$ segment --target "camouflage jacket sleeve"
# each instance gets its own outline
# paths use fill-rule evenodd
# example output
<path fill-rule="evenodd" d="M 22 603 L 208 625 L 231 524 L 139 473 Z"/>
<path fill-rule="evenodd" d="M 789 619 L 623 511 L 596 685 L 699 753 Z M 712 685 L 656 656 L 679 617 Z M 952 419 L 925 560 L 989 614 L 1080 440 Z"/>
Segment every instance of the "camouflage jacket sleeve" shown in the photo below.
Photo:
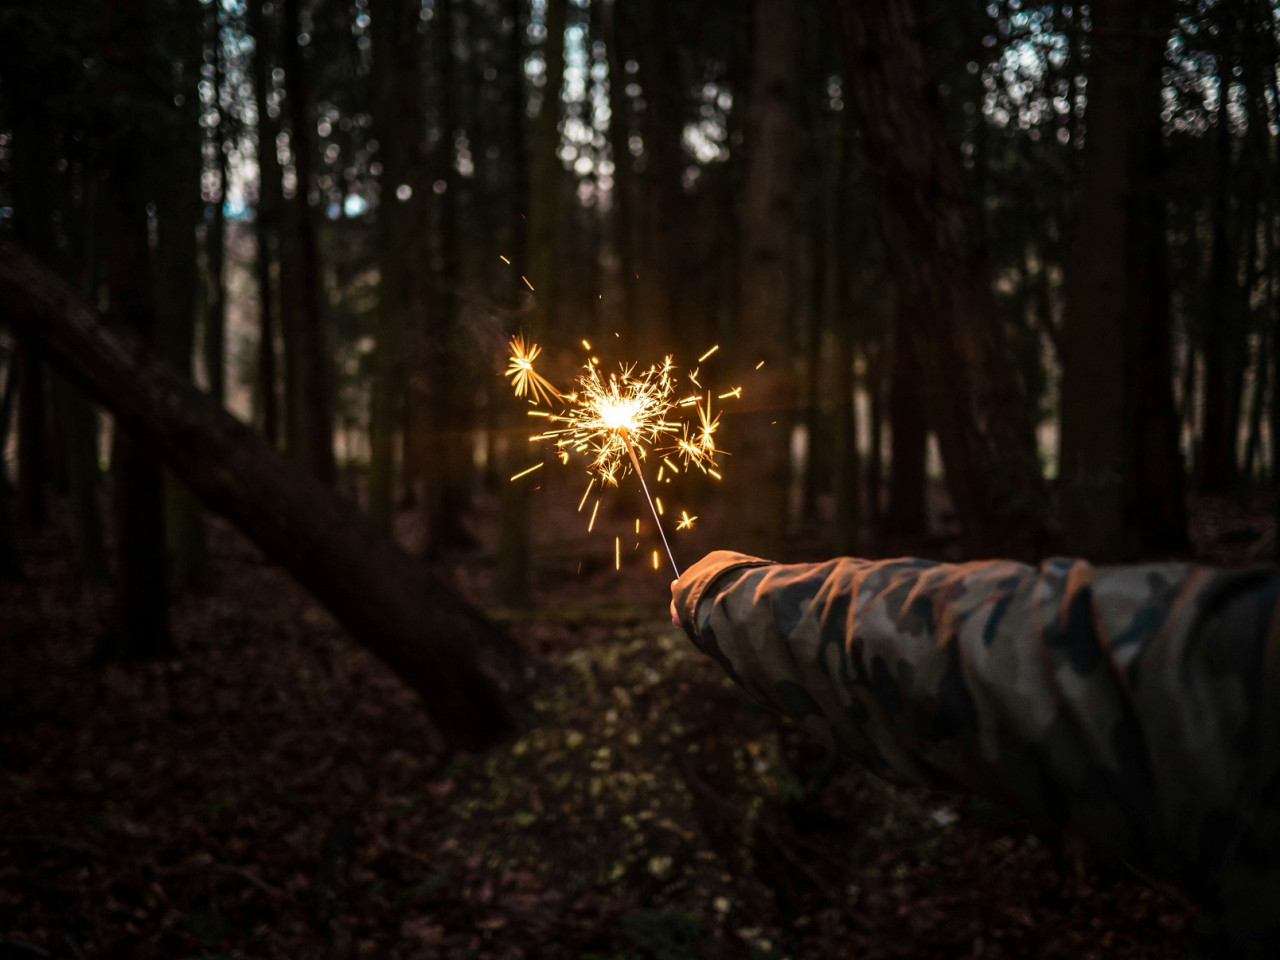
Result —
<path fill-rule="evenodd" d="M 687 571 L 675 587 L 677 611 L 691 638 L 753 696 L 769 703 L 879 772 L 900 780 L 979 793 L 1078 833 L 1204 894 L 1244 885 L 1250 898 L 1265 890 L 1273 914 L 1280 895 L 1274 872 L 1280 865 L 1280 669 L 1276 611 L 1280 574 L 1276 569 L 1216 570 L 1180 563 L 1095 569 L 1085 562 L 1054 558 L 1036 568 L 1006 560 L 945 565 L 916 559 L 873 561 L 845 558 L 816 564 L 780 565 L 737 554 L 717 551 Z"/>

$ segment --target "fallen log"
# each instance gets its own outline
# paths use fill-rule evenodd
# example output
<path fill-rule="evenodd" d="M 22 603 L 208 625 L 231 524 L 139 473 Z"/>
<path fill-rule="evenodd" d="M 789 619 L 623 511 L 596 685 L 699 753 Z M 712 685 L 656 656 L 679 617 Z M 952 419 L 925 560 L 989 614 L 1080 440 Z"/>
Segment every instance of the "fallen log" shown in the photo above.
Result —
<path fill-rule="evenodd" d="M 514 640 L 425 567 L 374 529 L 353 507 L 297 465 L 286 460 L 254 432 L 125 333 L 102 325 L 95 314 L 58 275 L 11 243 L 0 241 L 0 320 L 17 333 L 34 337 L 45 347 L 51 360 L 86 388 L 134 436 L 147 443 L 210 509 L 224 516 L 325 605 L 355 640 L 369 649 L 420 695 L 432 720 L 452 745 L 477 750 L 495 742 L 514 728 L 513 702 L 527 686 L 527 654 Z"/>

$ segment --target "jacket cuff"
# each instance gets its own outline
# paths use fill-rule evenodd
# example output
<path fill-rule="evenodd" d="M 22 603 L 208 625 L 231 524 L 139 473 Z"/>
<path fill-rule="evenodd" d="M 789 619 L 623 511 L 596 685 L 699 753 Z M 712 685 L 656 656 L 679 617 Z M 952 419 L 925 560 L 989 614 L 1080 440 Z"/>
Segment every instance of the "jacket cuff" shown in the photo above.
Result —
<path fill-rule="evenodd" d="M 747 568 L 774 564 L 774 561 L 726 550 L 717 550 L 708 554 L 691 567 L 685 570 L 673 588 L 674 597 L 678 616 L 686 633 L 696 642 L 696 613 L 699 602 L 716 581 L 726 574 Z"/>

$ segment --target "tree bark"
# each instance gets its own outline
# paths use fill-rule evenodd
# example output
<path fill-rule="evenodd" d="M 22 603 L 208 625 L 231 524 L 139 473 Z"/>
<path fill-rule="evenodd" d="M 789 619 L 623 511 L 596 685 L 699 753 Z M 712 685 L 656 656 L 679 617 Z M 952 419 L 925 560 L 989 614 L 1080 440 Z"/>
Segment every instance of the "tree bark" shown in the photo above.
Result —
<path fill-rule="evenodd" d="M 18 239 L 51 262 L 62 262 L 53 227 L 57 151 L 53 132 L 48 130 L 24 98 L 14 98 L 11 185 L 15 199 L 14 226 Z M 19 515 L 28 527 L 41 529 L 48 521 L 49 455 L 45 373 L 38 347 L 34 343 L 20 340 L 16 350 L 16 364 L 9 373 L 17 373 L 18 424 L 17 428 Z"/>
<path fill-rule="evenodd" d="M 861 542 L 863 482 L 855 401 L 856 382 L 855 347 L 860 330 L 851 300 L 851 280 L 845 267 L 851 244 L 848 195 L 850 186 L 856 177 L 852 127 L 846 115 L 831 138 L 828 151 L 828 202 L 824 217 L 824 260 L 823 309 L 826 314 L 826 327 L 833 332 L 835 341 L 834 374 L 835 397 L 833 416 L 833 480 L 835 503 L 832 547 L 837 554 L 856 555 Z"/>
<path fill-rule="evenodd" d="M 156 67 L 156 54 L 149 45 L 148 34 L 153 25 L 142 0 L 113 0 L 107 11 L 108 61 L 113 66 L 111 99 L 128 134 L 116 138 L 107 161 L 107 235 L 112 239 L 106 251 L 106 276 L 109 295 L 108 321 L 118 332 L 128 331 L 149 348 L 156 344 L 158 318 L 147 206 L 153 198 L 147 186 L 160 171 L 150 152 L 158 148 L 156 128 L 145 125 L 141 116 L 150 110 L 165 111 L 161 92 L 144 84 L 143 77 Z M 169 625 L 162 468 L 146 440 L 117 430 L 112 459 L 112 495 L 118 563 L 114 623 L 100 639 L 93 654 L 98 661 L 133 660 L 166 656 L 174 651 Z"/>
<path fill-rule="evenodd" d="M 421 7 L 419 3 L 389 0 L 374 8 L 372 29 L 375 132 L 379 138 L 382 167 L 377 214 L 377 232 L 379 276 L 374 378 L 371 408 L 371 449 L 367 512 L 375 527 L 390 532 L 394 513 L 395 439 L 398 426 L 403 423 L 407 384 L 406 350 L 412 341 L 410 330 L 421 330 L 423 317 L 412 309 L 410 272 L 425 269 L 421 235 L 425 187 L 417 173 L 422 164 L 421 41 L 417 29 Z M 409 197 L 396 196 L 400 187 L 409 187 Z"/>
<path fill-rule="evenodd" d="M 544 51 L 546 81 L 541 89 L 541 106 L 534 124 L 534 143 L 532 155 L 529 206 L 528 251 L 529 276 L 539 305 L 533 335 L 540 334 L 539 327 L 555 314 L 557 293 L 556 270 L 559 242 L 560 184 L 563 177 L 561 162 L 557 153 L 560 141 L 559 125 L 564 68 L 565 32 L 567 21 L 568 0 L 546 0 L 546 43 Z"/>
<path fill-rule="evenodd" d="M 283 62 L 285 71 L 286 101 L 290 123 L 290 143 L 297 177 L 294 224 L 296 251 L 298 379 L 295 412 L 298 417 L 297 434 L 300 458 L 323 483 L 332 484 L 337 477 L 333 446 L 334 425 L 330 367 L 326 345 L 324 314 L 321 298 L 319 253 L 314 217 L 310 202 L 313 134 L 313 123 L 307 96 L 308 86 L 302 49 L 299 44 L 301 0 L 284 0 Z"/>
<path fill-rule="evenodd" d="M 461 127 L 461 81 L 455 50 L 457 38 L 457 0 L 436 0 L 434 83 L 439 99 L 440 141 L 434 156 L 435 180 L 446 185 L 438 200 L 438 259 L 430 327 L 420 338 L 424 349 L 424 417 L 427 471 L 423 479 L 424 556 L 437 558 L 449 549 L 475 544 L 461 519 L 470 507 L 470 473 L 469 424 L 473 412 L 458 341 L 461 300 L 458 289 L 462 281 L 460 208 L 463 182 L 456 169 L 458 132 Z M 550 97 L 553 85 L 546 88 Z"/>
<path fill-rule="evenodd" d="M 893 538 L 918 536 L 926 532 L 926 466 L 928 433 L 923 400 L 920 366 L 915 353 L 915 342 L 907 332 L 916 319 L 910 314 L 914 307 L 911 302 L 899 303 L 898 324 L 893 332 L 893 358 L 890 380 L 889 412 L 891 449 L 889 499 L 884 525 Z"/>
<path fill-rule="evenodd" d="M 1169 27 L 1168 7 L 1157 0 L 1145 0 L 1146 21 L 1142 30 L 1149 65 L 1141 73 L 1137 114 L 1144 121 L 1129 128 L 1135 142 L 1130 177 L 1136 186 L 1132 231 L 1127 261 L 1135 293 L 1127 343 L 1125 383 L 1130 392 L 1125 404 L 1125 419 L 1134 450 L 1127 469 L 1125 507 L 1136 529 L 1143 554 L 1181 552 L 1190 549 L 1186 500 L 1187 472 L 1180 448 L 1180 422 L 1173 395 L 1173 323 L 1167 237 L 1165 150 L 1160 118 L 1163 90 L 1160 68 Z"/>
<path fill-rule="evenodd" d="M 1212 241 L 1208 281 L 1207 312 L 1203 329 L 1203 354 L 1205 366 L 1203 424 L 1199 465 L 1199 488 L 1206 493 L 1227 493 L 1235 478 L 1236 425 L 1229 420 L 1229 352 L 1235 318 L 1232 303 L 1237 295 L 1233 253 L 1229 233 L 1230 194 L 1233 188 L 1232 180 L 1231 139 L 1224 97 L 1220 98 L 1215 123 L 1215 182 L 1211 204 Z"/>
<path fill-rule="evenodd" d="M 13 525 L 12 498 L 7 470 L 0 461 L 0 580 L 20 580 L 23 575 L 23 565 L 17 549 Z M 17 391 L 16 358 L 10 353 L 5 368 L 4 389 L 0 396 L 0 451 L 7 447 L 8 433 Z"/>
<path fill-rule="evenodd" d="M 1066 311 L 1062 336 L 1063 375 L 1061 410 L 1061 515 L 1067 549 L 1100 561 L 1129 559 L 1145 551 L 1178 549 L 1186 545 L 1186 523 L 1172 386 L 1172 343 L 1165 247 L 1158 81 L 1163 45 L 1158 2 L 1138 0 L 1096 11 L 1077 237 L 1068 272 Z"/>
<path fill-rule="evenodd" d="M 256 134 L 259 181 L 254 224 L 257 251 L 255 263 L 260 311 L 257 380 L 257 396 L 263 434 L 269 444 L 276 445 L 280 438 L 276 344 L 277 325 L 275 288 L 273 277 L 282 187 L 276 143 L 276 125 L 269 114 L 268 91 L 271 76 L 267 57 L 268 45 L 264 0 L 250 0 L 248 7 L 248 24 L 254 39 L 253 78 L 257 120 Z M 219 274 L 210 279 L 221 286 L 222 278 Z"/>
<path fill-rule="evenodd" d="M 743 224 L 742 297 L 739 333 L 734 350 L 737 366 L 751 371 L 761 359 L 766 363 L 751 385 L 751 401 L 726 420 L 725 436 L 731 439 L 738 469 L 726 476 L 726 496 L 742 500 L 750 496 L 755 508 L 739 515 L 732 546 L 749 553 L 775 552 L 788 524 L 788 486 L 790 471 L 790 413 L 796 394 L 790 367 L 796 291 L 794 236 L 795 232 L 794 175 L 796 29 L 791 5 L 784 0 L 756 0 L 754 7 L 754 64 L 746 132 L 748 148 Z"/>
<path fill-rule="evenodd" d="M 881 180 L 878 192 L 879 215 L 889 261 L 898 288 L 920 299 L 913 331 L 929 417 L 938 435 L 949 487 L 960 521 L 966 549 L 971 554 L 1036 555 L 1047 547 L 1047 491 L 1040 471 L 1031 416 L 1014 376 L 994 300 L 991 272 L 977 209 L 967 194 L 958 148 L 950 140 L 940 98 L 921 41 L 923 26 L 916 0 L 887 0 L 877 4 L 832 0 L 847 69 L 846 89 L 857 115 L 870 168 Z"/>
<path fill-rule="evenodd" d="M 38 347 L 26 340 L 18 343 L 18 489 L 22 520 L 33 529 L 43 528 L 48 521 L 48 467 L 44 365 Z"/>
<path fill-rule="evenodd" d="M 548 0 L 546 11 L 547 35 L 545 45 L 546 81 L 542 89 L 540 110 L 534 122 L 532 147 L 528 155 L 529 217 L 524 249 L 529 265 L 529 277 L 535 287 L 534 305 L 526 333 L 536 341 L 557 310 L 556 260 L 560 241 L 558 196 L 562 173 L 557 152 L 560 140 L 559 123 L 564 74 L 564 36 L 567 22 L 568 0 Z M 529 537 L 531 482 L 504 482 L 504 486 L 500 507 L 499 560 L 496 578 L 497 601 L 508 606 L 527 606 L 530 602 L 531 547 Z M 506 471 L 509 476 L 538 456 L 527 440 L 528 432 L 518 420 L 506 434 L 508 441 Z M 519 137 L 520 127 L 512 132 Z"/>
<path fill-rule="evenodd" d="M 527 656 L 516 642 L 359 517 L 325 485 L 299 467 L 285 461 L 259 437 L 129 337 L 106 329 L 61 280 L 9 243 L 0 243 L 0 319 L 21 333 L 36 337 L 51 356 L 107 406 L 132 435 L 143 439 L 209 506 L 236 524 L 272 561 L 280 563 L 317 597 L 346 628 L 422 696 L 426 709 L 451 743 L 464 748 L 484 748 L 514 729 L 510 696 L 525 689 Z"/>
<path fill-rule="evenodd" d="M 159 159 L 156 257 L 159 270 L 157 293 L 159 322 L 156 340 L 157 352 L 184 377 L 192 378 L 198 303 L 204 299 L 198 261 L 199 248 L 197 230 L 203 215 L 201 192 L 202 171 L 199 84 L 203 50 L 201 12 L 189 5 L 174 23 L 175 35 L 181 30 L 183 72 L 171 93 L 172 101 L 183 105 L 173 109 Z M 200 503 L 179 479 L 164 471 L 165 530 L 168 548 L 168 584 L 177 592 L 209 589 L 212 583 L 204 516 Z M 221 338 L 222 317 L 213 315 L 207 331 L 217 328 L 215 336 Z"/>
<path fill-rule="evenodd" d="M 1140 64 L 1131 57 L 1133 12 L 1123 9 L 1115 20 L 1109 10 L 1095 12 L 1095 28 L 1091 35 L 1087 127 L 1075 249 L 1069 265 L 1063 331 L 1060 454 L 1060 507 L 1066 549 L 1097 560 L 1116 560 L 1132 555 L 1137 548 L 1133 530 L 1125 525 L 1124 496 L 1127 450 L 1124 416 L 1125 328 L 1129 322 L 1126 259 L 1129 223 L 1126 213 L 1132 190 L 1129 178 L 1131 140 L 1127 129 L 1139 120 L 1133 113 Z"/>
<path fill-rule="evenodd" d="M 643 263 L 630 279 L 639 286 L 638 349 L 659 354 L 673 349 L 674 302 L 672 250 L 677 248 L 679 239 L 676 222 L 682 199 L 680 160 L 682 120 L 678 101 L 681 81 L 679 57 L 674 41 L 669 0 L 649 0 L 634 7 L 641 19 L 642 56 L 639 61 L 639 75 L 645 100 L 644 120 L 644 173 L 641 181 L 644 199 Z"/>
<path fill-rule="evenodd" d="M 622 0 L 605 0 L 597 5 L 602 22 L 601 29 L 606 49 L 608 67 L 609 137 L 610 152 L 614 164 L 611 220 L 614 253 L 618 261 L 618 277 L 621 299 L 616 315 L 619 329 L 625 342 L 633 344 L 638 320 L 636 266 L 636 248 L 634 198 L 634 179 L 629 130 L 630 99 L 626 95 L 625 59 L 622 55 L 618 5 Z"/>

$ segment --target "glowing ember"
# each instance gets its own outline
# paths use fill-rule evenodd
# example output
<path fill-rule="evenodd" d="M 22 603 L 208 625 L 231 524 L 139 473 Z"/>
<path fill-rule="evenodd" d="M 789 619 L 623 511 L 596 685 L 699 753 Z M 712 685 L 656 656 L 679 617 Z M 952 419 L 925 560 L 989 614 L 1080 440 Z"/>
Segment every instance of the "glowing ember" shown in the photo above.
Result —
<path fill-rule="evenodd" d="M 526 348 L 522 335 L 517 334 L 510 342 L 511 355 L 505 375 L 511 377 L 516 397 L 530 396 L 534 402 L 551 403 L 552 399 L 561 397 L 552 384 L 534 370 L 533 363 L 541 351 L 540 347 L 532 343 Z"/>

